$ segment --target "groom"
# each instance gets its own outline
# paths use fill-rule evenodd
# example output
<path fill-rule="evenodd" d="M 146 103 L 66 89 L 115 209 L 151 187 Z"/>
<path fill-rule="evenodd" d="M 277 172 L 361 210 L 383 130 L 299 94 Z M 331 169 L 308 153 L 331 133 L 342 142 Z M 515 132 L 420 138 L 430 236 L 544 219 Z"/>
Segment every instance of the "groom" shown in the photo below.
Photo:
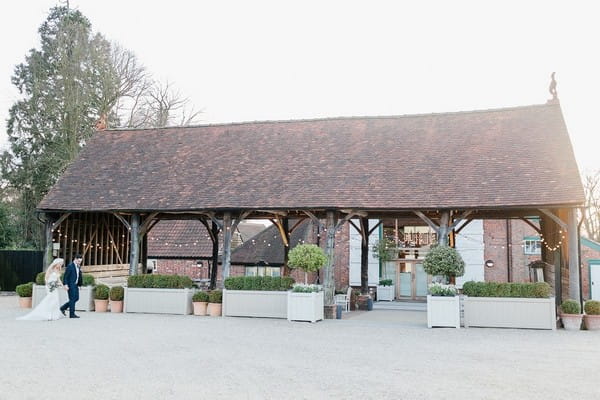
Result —
<path fill-rule="evenodd" d="M 65 312 L 68 307 L 69 309 L 69 318 L 81 318 L 75 314 L 75 304 L 79 298 L 79 288 L 82 284 L 82 274 L 80 268 L 82 260 L 82 255 L 76 254 L 72 262 L 67 267 L 63 279 L 63 284 L 68 293 L 68 297 L 69 301 L 64 304 L 59 308 L 62 314 L 66 316 Z"/>

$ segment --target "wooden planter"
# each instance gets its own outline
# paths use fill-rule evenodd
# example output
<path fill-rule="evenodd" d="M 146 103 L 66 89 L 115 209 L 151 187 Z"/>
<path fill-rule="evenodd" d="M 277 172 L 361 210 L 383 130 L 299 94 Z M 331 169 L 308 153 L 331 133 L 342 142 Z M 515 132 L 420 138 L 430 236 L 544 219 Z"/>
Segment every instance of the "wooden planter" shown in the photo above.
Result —
<path fill-rule="evenodd" d="M 489 327 L 512 328 L 543 329 L 556 330 L 556 307 L 554 298 L 507 298 L 485 297 L 472 297 L 464 296 L 464 327 Z"/>
<path fill-rule="evenodd" d="M 207 308 L 208 302 L 193 302 L 193 314 L 195 315 L 202 316 L 206 316 L 207 314 Z"/>
<path fill-rule="evenodd" d="M 287 317 L 288 321 L 308 321 L 313 323 L 320 320 L 323 320 L 324 316 L 324 294 L 322 291 L 309 293 L 297 293 L 290 291 L 287 294 Z"/>
<path fill-rule="evenodd" d="M 460 296 L 437 296 L 427 295 L 427 312 L 428 328 L 437 327 L 453 327 L 459 329 L 460 327 Z"/>
<path fill-rule="evenodd" d="M 79 288 L 79 295 L 80 297 L 75 306 L 76 311 L 94 311 L 94 297 L 95 287 L 91 286 L 83 286 Z M 43 299 L 46 295 L 46 289 L 45 285 L 33 285 L 33 299 L 32 303 L 33 307 L 37 306 Z M 69 301 L 67 291 L 62 288 L 58 288 L 55 290 L 59 290 L 59 302 L 61 305 Z"/>
<path fill-rule="evenodd" d="M 175 314 L 188 315 L 192 313 L 192 298 L 196 290 L 194 289 L 165 289 L 143 288 L 125 288 L 124 307 L 124 311 L 128 313 L 144 313 Z"/>
<path fill-rule="evenodd" d="M 257 291 L 231 290 L 223 289 L 223 316 L 259 317 L 272 318 L 287 318 L 287 302 L 288 296 L 286 291 Z"/>
<path fill-rule="evenodd" d="M 395 296 L 395 285 L 387 286 L 378 285 L 377 288 L 377 301 L 393 301 Z"/>

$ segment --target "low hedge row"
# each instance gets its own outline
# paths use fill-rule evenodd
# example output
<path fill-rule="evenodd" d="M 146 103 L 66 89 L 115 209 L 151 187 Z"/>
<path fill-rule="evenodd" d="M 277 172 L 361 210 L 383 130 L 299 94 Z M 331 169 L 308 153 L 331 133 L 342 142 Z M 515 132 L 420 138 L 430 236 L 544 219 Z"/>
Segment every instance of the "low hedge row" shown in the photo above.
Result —
<path fill-rule="evenodd" d="M 188 288 L 192 288 L 193 282 L 188 276 L 171 275 L 145 274 L 143 275 L 137 275 L 129 276 L 128 279 L 127 284 L 129 288 L 173 288 L 177 289 Z"/>
<path fill-rule="evenodd" d="M 90 274 L 86 274 L 84 273 L 82 277 L 82 286 L 94 286 L 95 284 L 95 278 Z M 45 272 L 41 272 L 36 275 L 35 282 L 38 285 L 45 285 Z M 64 275 L 64 271 L 61 275 L 61 281 L 63 281 Z"/>
<path fill-rule="evenodd" d="M 548 298 L 552 296 L 552 290 L 549 284 L 545 282 L 529 283 L 508 283 L 486 282 L 478 282 L 470 281 L 463 284 L 463 293 L 468 296 L 473 297 L 491 297 L 534 298 Z"/>
<path fill-rule="evenodd" d="M 229 290 L 246 290 L 269 291 L 286 291 L 292 288 L 295 281 L 292 277 L 287 277 L 253 276 L 235 276 L 226 278 L 224 282 L 224 287 Z"/>

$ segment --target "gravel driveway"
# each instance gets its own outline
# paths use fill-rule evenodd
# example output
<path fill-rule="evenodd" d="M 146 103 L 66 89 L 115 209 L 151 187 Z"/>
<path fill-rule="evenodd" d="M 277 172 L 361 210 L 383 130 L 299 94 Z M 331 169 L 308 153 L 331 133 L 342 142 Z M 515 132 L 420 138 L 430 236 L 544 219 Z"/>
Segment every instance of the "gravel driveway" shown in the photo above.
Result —
<path fill-rule="evenodd" d="M 325 321 L 314 324 L 271 319 L 226 318 L 141 314 L 81 313 L 81 319 L 49 322 L 16 321 L 15 317 L 24 314 L 15 296 L 0 296 L 0 399 L 214 399 L 493 399 L 600 399 L 600 332 L 579 332 L 500 329 L 426 329 L 426 314 L 422 312 L 382 310 L 345 314 L 346 319 Z"/>

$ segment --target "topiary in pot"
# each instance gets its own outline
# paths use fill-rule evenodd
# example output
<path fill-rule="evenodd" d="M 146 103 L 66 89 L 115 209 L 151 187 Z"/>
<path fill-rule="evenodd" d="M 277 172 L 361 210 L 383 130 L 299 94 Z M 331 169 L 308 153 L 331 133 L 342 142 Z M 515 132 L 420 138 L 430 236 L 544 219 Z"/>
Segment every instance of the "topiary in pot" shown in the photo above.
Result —
<path fill-rule="evenodd" d="M 568 299 L 563 301 L 560 307 L 561 311 L 560 315 L 563 325 L 566 330 L 580 330 L 583 316 L 581 313 L 581 307 L 578 301 L 572 299 Z"/>
<path fill-rule="evenodd" d="M 209 293 L 203 291 L 199 291 L 194 294 L 192 299 L 193 305 L 193 314 L 196 315 L 203 316 L 207 315 L 207 307 L 209 299 Z"/>
<path fill-rule="evenodd" d="M 464 275 L 465 269 L 465 263 L 457 250 L 451 247 L 438 245 L 430 249 L 423 262 L 423 267 L 426 273 L 433 276 L 441 276 L 445 277 L 445 283 L 449 283 L 451 279 Z"/>
<path fill-rule="evenodd" d="M 316 245 L 312 244 L 302 244 L 296 246 L 289 252 L 288 265 L 292 268 L 301 268 L 305 273 L 305 284 L 307 284 L 307 278 L 308 272 L 313 272 L 317 271 L 327 263 L 327 257 L 322 249 Z"/>
<path fill-rule="evenodd" d="M 41 272 L 36 275 L 35 282 L 36 285 L 44 286 L 45 284 L 45 271 Z M 62 280 L 62 277 L 61 278 Z"/>
<path fill-rule="evenodd" d="M 93 275 L 89 274 L 83 274 L 82 279 L 82 286 L 94 286 L 95 284 L 95 279 Z"/>
<path fill-rule="evenodd" d="M 108 308 L 108 304 L 109 292 L 110 291 L 109 287 L 103 284 L 100 284 L 95 287 L 94 297 L 95 311 L 98 312 L 106 312 Z"/>
<path fill-rule="evenodd" d="M 587 300 L 584 305 L 585 314 L 583 318 L 586 329 L 591 331 L 600 330 L 600 301 L 594 300 Z"/>
<path fill-rule="evenodd" d="M 209 293 L 209 303 L 207 309 L 209 316 L 221 316 L 222 310 L 222 291 L 218 290 L 214 290 Z"/>
<path fill-rule="evenodd" d="M 28 282 L 28 283 L 17 285 L 15 289 L 17 294 L 19 297 L 19 303 L 21 308 L 32 308 L 32 302 L 33 282 Z"/>
<path fill-rule="evenodd" d="M 123 286 L 115 286 L 110 289 L 109 295 L 110 301 L 110 308 L 111 312 L 115 312 L 117 313 L 122 312 L 123 308 L 124 290 Z"/>

